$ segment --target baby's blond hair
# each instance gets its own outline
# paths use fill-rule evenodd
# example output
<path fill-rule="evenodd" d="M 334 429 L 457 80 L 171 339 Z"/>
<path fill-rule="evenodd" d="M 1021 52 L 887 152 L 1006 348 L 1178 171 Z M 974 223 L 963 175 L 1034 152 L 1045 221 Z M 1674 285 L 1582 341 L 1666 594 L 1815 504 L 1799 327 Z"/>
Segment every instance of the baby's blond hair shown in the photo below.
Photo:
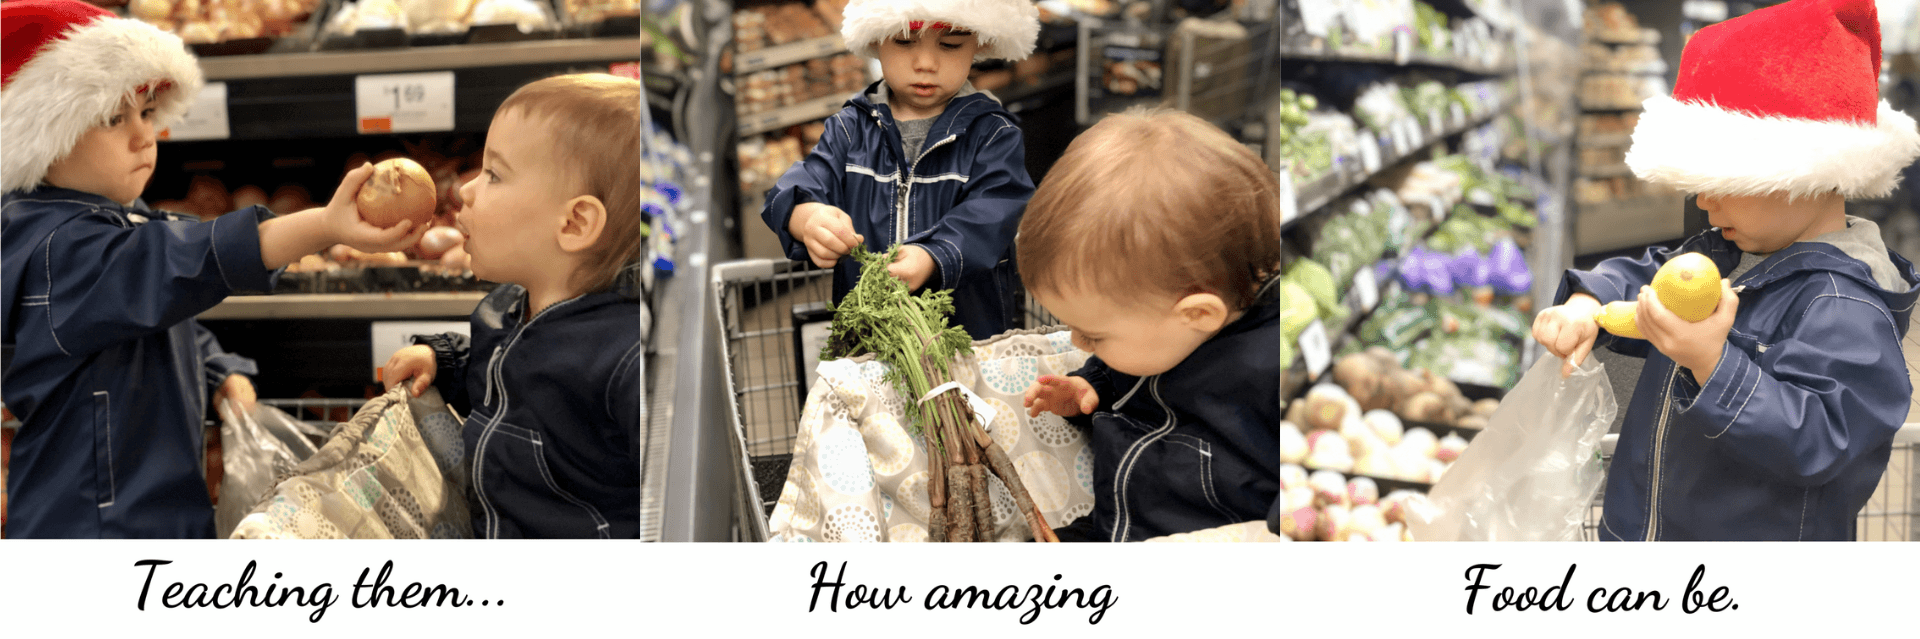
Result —
<path fill-rule="evenodd" d="M 1281 259 L 1278 178 L 1251 150 L 1199 117 L 1173 110 L 1136 108 L 1104 118 L 1073 141 L 1031 198 L 1017 235 L 1017 257 L 1023 282 L 1029 289 L 1051 293 L 1098 292 L 1120 302 L 1138 303 L 1156 294 L 1178 296 L 1199 292 L 1217 293 L 1231 308 L 1242 309 L 1252 302 L 1261 283 L 1277 271 Z"/>
<path fill-rule="evenodd" d="M 495 118 L 517 108 L 527 119 L 544 119 L 552 134 L 555 156 L 563 165 L 563 174 L 576 177 L 584 195 L 597 197 L 607 209 L 606 225 L 580 277 L 584 279 L 587 291 L 598 291 L 611 286 L 622 269 L 639 259 L 642 242 L 639 164 L 641 91 L 640 82 L 607 74 L 568 74 L 541 79 L 519 88 L 499 105 Z"/>

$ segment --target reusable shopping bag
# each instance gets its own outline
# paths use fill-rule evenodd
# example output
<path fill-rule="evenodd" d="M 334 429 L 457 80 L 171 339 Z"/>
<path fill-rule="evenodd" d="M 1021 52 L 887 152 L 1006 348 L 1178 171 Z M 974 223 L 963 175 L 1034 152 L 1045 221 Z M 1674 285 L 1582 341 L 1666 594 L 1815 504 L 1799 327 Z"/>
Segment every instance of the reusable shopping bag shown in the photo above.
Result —
<path fill-rule="evenodd" d="M 223 400 L 218 410 L 223 420 L 220 429 L 220 462 L 223 470 L 216 509 L 216 537 L 227 537 L 260 499 L 272 490 L 278 478 L 315 453 L 318 449 L 305 437 L 310 427 L 275 407 L 256 402 L 252 411 L 241 411 L 229 400 Z"/>
<path fill-rule="evenodd" d="M 1603 365 L 1591 356 L 1568 378 L 1561 378 L 1562 358 L 1541 357 L 1510 391 L 1485 428 L 1430 491 L 1424 504 L 1412 504 L 1407 520 L 1414 538 L 1423 541 L 1571 541 L 1579 539 L 1588 510 L 1605 473 L 1598 451 L 1618 408 Z"/>
<path fill-rule="evenodd" d="M 402 384 L 369 401 L 348 421 L 337 425 L 317 453 L 278 477 L 274 488 L 238 523 L 231 538 L 466 538 L 472 536 L 464 492 L 464 454 L 459 436 L 459 420 L 434 391 L 413 399 Z"/>

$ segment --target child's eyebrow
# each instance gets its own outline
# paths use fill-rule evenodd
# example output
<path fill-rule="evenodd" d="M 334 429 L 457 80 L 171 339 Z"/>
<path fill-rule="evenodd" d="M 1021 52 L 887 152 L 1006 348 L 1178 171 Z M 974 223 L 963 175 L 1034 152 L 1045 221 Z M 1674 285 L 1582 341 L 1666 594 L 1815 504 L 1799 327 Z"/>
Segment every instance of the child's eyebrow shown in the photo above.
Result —
<path fill-rule="evenodd" d="M 504 156 L 497 150 L 489 147 L 485 152 L 485 157 L 490 159 L 501 167 L 506 169 L 511 170 L 510 164 L 505 161 Z"/>

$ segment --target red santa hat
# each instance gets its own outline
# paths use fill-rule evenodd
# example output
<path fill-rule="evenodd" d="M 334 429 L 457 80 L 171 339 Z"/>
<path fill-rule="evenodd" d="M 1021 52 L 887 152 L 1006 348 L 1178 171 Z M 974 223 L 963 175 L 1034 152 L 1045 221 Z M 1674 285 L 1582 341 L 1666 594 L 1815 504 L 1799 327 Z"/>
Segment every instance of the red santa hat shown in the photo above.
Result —
<path fill-rule="evenodd" d="M 871 58 L 877 56 L 876 45 L 883 39 L 905 32 L 918 32 L 926 28 L 958 28 L 977 34 L 979 45 L 975 60 L 1000 59 L 1018 61 L 1028 57 L 1036 45 L 1039 30 L 1038 9 L 1031 0 L 851 0 L 844 9 L 841 33 L 848 48 L 853 53 Z"/>
<path fill-rule="evenodd" d="M 16 0 L 0 3 L 0 79 L 0 138 L 6 141 L 0 156 L 0 191 L 29 190 L 41 182 L 50 166 L 68 154 L 86 131 L 107 122 L 131 94 L 162 87 L 156 107 L 155 128 L 163 128 L 178 120 L 204 84 L 204 75 L 180 38 L 139 20 L 118 18 L 110 12 L 77 0 Z"/>
<path fill-rule="evenodd" d="M 1692 192 L 1719 195 L 1755 195 L 1782 191 L 1796 198 L 1836 190 L 1848 198 L 1886 196 L 1899 181 L 1901 170 L 1920 155 L 1920 133 L 1914 120 L 1878 98 L 1878 78 L 1881 67 L 1881 35 L 1873 0 L 1795 0 L 1701 29 L 1686 45 L 1672 96 L 1646 100 L 1625 159 L 1637 177 Z"/>

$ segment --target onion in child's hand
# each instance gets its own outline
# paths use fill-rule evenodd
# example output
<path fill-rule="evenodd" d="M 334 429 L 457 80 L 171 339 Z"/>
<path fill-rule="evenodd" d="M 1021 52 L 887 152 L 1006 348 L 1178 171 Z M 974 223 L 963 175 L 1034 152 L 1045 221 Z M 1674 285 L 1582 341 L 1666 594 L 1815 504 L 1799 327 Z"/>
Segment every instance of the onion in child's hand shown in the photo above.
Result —
<path fill-rule="evenodd" d="M 432 178 L 422 166 L 408 158 L 395 158 L 375 164 L 373 175 L 359 188 L 356 200 L 362 219 L 375 226 L 386 228 L 399 224 L 403 220 L 413 220 L 415 224 L 425 223 L 433 217 L 437 203 L 436 192 Z"/>

